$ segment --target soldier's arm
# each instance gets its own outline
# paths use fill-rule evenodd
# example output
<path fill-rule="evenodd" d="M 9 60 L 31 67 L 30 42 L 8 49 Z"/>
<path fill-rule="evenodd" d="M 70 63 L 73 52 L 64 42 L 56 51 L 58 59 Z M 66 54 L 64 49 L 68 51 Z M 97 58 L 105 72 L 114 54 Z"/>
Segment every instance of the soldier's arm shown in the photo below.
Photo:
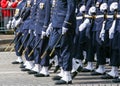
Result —
<path fill-rule="evenodd" d="M 72 26 L 72 22 L 73 20 L 72 16 L 74 16 L 76 6 L 75 8 L 75 0 L 67 0 L 67 12 L 63 25 L 63 27 L 68 28 Z"/>
<path fill-rule="evenodd" d="M 43 31 L 47 31 L 46 30 L 49 24 L 50 20 L 50 15 L 51 9 L 50 4 L 50 0 L 46 0 L 45 15 L 44 23 L 43 27 Z"/>
<path fill-rule="evenodd" d="M 30 11 L 31 7 L 27 7 L 27 8 L 23 14 L 22 13 L 21 17 L 23 20 L 24 21 L 27 17 L 28 19 L 29 14 L 30 16 Z"/>

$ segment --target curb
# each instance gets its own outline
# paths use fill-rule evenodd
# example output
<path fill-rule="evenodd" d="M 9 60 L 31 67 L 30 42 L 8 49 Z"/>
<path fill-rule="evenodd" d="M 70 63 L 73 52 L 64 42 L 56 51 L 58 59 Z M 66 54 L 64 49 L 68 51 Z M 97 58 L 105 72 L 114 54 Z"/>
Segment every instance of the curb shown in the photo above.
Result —
<path fill-rule="evenodd" d="M 2 44 L 6 44 L 10 43 L 13 39 L 6 39 L 4 40 L 0 40 L 0 46 Z"/>

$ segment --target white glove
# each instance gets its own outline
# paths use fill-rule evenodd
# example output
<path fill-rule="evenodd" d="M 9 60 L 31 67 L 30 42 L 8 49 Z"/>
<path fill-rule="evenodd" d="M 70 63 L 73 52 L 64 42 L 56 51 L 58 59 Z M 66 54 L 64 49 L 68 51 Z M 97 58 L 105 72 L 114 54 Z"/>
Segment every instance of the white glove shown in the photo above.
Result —
<path fill-rule="evenodd" d="M 117 9 L 118 9 L 118 2 L 113 2 L 110 6 L 110 11 L 112 12 Z"/>
<path fill-rule="evenodd" d="M 94 13 L 96 13 L 96 7 L 92 6 L 93 7 L 90 7 L 88 14 L 91 15 Z"/>
<path fill-rule="evenodd" d="M 79 10 L 81 14 L 82 13 L 85 12 L 86 8 L 85 5 L 82 5 Z"/>
<path fill-rule="evenodd" d="M 96 7 L 99 7 L 100 3 L 101 2 L 96 2 Z"/>
<path fill-rule="evenodd" d="M 12 21 L 10 19 L 8 23 L 6 26 L 7 29 L 11 29 L 10 28 Z"/>
<path fill-rule="evenodd" d="M 19 18 L 15 23 L 15 27 L 18 27 L 20 24 L 22 20 L 22 18 Z"/>
<path fill-rule="evenodd" d="M 34 36 L 36 36 L 36 31 L 33 32 Z"/>
<path fill-rule="evenodd" d="M 62 27 L 62 35 L 64 35 L 68 30 L 68 28 Z"/>
<path fill-rule="evenodd" d="M 46 31 L 46 36 L 48 37 L 52 31 L 53 30 L 52 23 L 50 23 Z"/>
<path fill-rule="evenodd" d="M 114 20 L 112 26 L 109 30 L 109 39 L 113 39 L 115 30 L 116 22 L 116 20 Z"/>
<path fill-rule="evenodd" d="M 107 3 L 103 3 L 102 5 L 101 3 L 100 10 L 101 12 L 105 12 L 103 11 L 107 10 L 108 6 Z"/>
<path fill-rule="evenodd" d="M 105 29 L 105 25 L 106 21 L 104 21 L 102 27 L 102 29 L 99 36 L 102 41 L 104 41 L 105 31 L 104 27 Z"/>
<path fill-rule="evenodd" d="M 87 18 L 79 27 L 79 31 L 83 31 L 87 26 L 90 22 L 89 18 L 88 20 Z"/>
<path fill-rule="evenodd" d="M 17 19 L 13 18 L 11 26 L 12 29 L 15 28 L 15 24 L 16 20 Z"/>
<path fill-rule="evenodd" d="M 29 29 L 28 33 L 31 33 L 31 30 Z"/>
<path fill-rule="evenodd" d="M 46 32 L 44 31 L 42 31 L 41 38 L 42 39 L 46 36 Z"/>

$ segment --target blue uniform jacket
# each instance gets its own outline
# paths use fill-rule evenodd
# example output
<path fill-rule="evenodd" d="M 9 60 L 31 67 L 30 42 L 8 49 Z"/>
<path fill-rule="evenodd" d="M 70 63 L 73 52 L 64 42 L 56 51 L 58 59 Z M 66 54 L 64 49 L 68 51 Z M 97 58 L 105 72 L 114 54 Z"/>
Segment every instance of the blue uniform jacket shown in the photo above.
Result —
<path fill-rule="evenodd" d="M 56 3 L 56 4 L 53 11 L 52 20 L 52 26 L 55 28 L 63 28 L 61 27 L 70 28 L 75 28 L 76 24 L 75 9 L 76 5 L 75 7 L 75 0 L 57 0 Z"/>
<path fill-rule="evenodd" d="M 30 10 L 30 11 L 29 15 L 27 13 L 25 14 L 29 16 L 25 16 L 27 17 L 26 18 L 25 22 L 24 20 L 23 30 L 28 29 L 34 30 L 34 28 L 28 28 L 32 26 L 30 25 L 34 23 L 33 22 L 35 19 L 36 12 L 37 6 L 37 4 L 33 4 L 34 0 L 32 0 L 31 4 L 32 2 L 31 7 L 27 7 L 26 10 L 26 11 Z"/>
<path fill-rule="evenodd" d="M 34 25 L 32 26 L 35 26 L 36 34 L 41 34 L 41 31 L 46 31 L 47 28 L 49 24 L 50 20 L 50 12 L 51 8 L 50 4 L 50 0 L 39 0 L 37 7 L 36 15 L 34 16 L 35 18 Z"/>

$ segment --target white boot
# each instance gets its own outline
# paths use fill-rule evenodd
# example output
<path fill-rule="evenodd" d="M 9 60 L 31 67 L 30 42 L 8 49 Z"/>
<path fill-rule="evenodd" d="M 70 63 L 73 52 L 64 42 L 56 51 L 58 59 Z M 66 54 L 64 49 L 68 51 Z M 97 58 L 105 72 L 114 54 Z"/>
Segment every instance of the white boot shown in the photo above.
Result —
<path fill-rule="evenodd" d="M 31 69 L 30 70 L 34 67 L 34 62 L 32 61 L 28 61 L 28 62 L 25 68 L 27 69 Z"/>
<path fill-rule="evenodd" d="M 72 61 L 72 72 L 71 70 L 72 73 L 76 71 L 77 71 L 77 70 L 79 67 L 80 65 L 82 68 L 83 64 L 82 66 L 82 60 L 77 59 L 73 58 Z"/>
<path fill-rule="evenodd" d="M 57 54 L 54 58 L 55 66 L 58 66 L 58 57 Z"/>
<path fill-rule="evenodd" d="M 96 72 L 101 73 L 101 74 L 105 73 L 105 66 L 103 65 L 99 65 L 97 69 L 96 68 Z"/>
<path fill-rule="evenodd" d="M 72 80 L 71 76 L 70 71 L 64 71 L 64 76 L 60 79 L 66 81 L 67 82 L 72 81 Z"/>
<path fill-rule="evenodd" d="M 31 69 L 36 72 L 40 72 L 41 67 L 40 64 L 35 64 L 35 66 Z"/>
<path fill-rule="evenodd" d="M 110 58 L 106 58 L 106 63 L 110 64 Z"/>
<path fill-rule="evenodd" d="M 27 59 L 23 65 L 26 66 L 28 65 L 28 62 Z"/>
<path fill-rule="evenodd" d="M 16 61 L 20 63 L 23 62 L 21 55 L 20 57 L 19 55 Z"/>
<path fill-rule="evenodd" d="M 43 66 L 40 72 L 40 74 L 49 75 L 48 67 Z"/>
<path fill-rule="evenodd" d="M 58 76 L 63 77 L 64 75 L 64 71 L 62 67 L 60 67 L 61 71 L 60 69 L 60 73 L 57 74 Z"/>
<path fill-rule="evenodd" d="M 49 63 L 52 64 L 54 60 L 53 58 L 49 60 Z"/>
<path fill-rule="evenodd" d="M 118 67 L 112 66 L 112 68 L 110 72 L 108 72 L 109 75 L 114 77 L 118 77 L 119 76 L 118 71 Z"/>
<path fill-rule="evenodd" d="M 89 70 L 93 70 L 94 69 L 93 64 L 93 62 L 88 62 L 87 66 L 85 68 Z"/>

